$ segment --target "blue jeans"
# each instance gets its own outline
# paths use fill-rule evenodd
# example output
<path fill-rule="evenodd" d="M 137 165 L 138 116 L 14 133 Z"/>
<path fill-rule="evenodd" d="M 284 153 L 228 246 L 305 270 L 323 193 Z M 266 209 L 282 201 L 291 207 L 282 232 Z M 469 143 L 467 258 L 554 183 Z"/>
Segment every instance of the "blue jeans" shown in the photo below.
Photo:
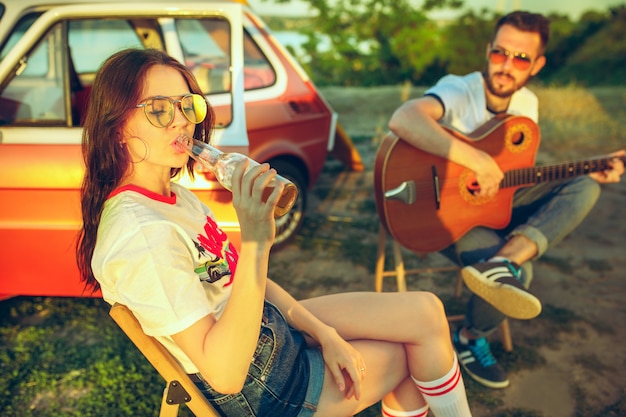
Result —
<path fill-rule="evenodd" d="M 311 417 L 316 410 L 322 388 L 325 367 L 321 352 L 317 349 L 308 349 L 302 334 L 289 327 L 280 311 L 270 303 L 265 302 L 261 330 L 256 350 L 252 358 L 247 377 L 242 391 L 236 394 L 222 394 L 214 390 L 202 377 L 199 373 L 190 375 L 195 384 L 221 415 L 227 417 Z"/>
<path fill-rule="evenodd" d="M 477 227 L 471 230 L 454 244 L 442 251 L 442 253 L 461 266 L 469 265 L 489 259 L 496 254 L 509 238 L 516 235 L 523 235 L 537 244 L 538 252 L 533 261 L 543 255 L 547 249 L 559 242 L 570 233 L 584 220 L 595 204 L 600 194 L 600 185 L 587 175 L 560 182 L 548 182 L 517 190 L 514 195 L 512 217 L 511 221 L 505 229 L 499 230 Z M 495 330 L 506 317 L 499 311 L 477 296 L 472 295 L 468 304 L 464 326 L 477 337 L 486 336 Z M 525 287 L 529 288 L 533 275 L 531 260 L 522 264 L 522 281 Z"/>

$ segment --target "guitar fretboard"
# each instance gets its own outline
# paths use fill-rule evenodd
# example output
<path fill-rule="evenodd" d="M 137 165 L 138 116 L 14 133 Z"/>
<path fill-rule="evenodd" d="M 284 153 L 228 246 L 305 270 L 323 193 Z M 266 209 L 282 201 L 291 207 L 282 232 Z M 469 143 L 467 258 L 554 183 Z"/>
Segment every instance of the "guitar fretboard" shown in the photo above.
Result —
<path fill-rule="evenodd" d="M 506 187 L 537 184 L 543 182 L 553 181 L 570 178 L 604 170 L 610 168 L 609 163 L 614 157 L 604 157 L 600 158 L 568 162 L 554 165 L 538 166 L 527 168 L 513 170 L 506 172 L 504 178 L 500 184 L 501 188 Z M 623 156 L 618 158 L 624 161 L 626 157 Z"/>

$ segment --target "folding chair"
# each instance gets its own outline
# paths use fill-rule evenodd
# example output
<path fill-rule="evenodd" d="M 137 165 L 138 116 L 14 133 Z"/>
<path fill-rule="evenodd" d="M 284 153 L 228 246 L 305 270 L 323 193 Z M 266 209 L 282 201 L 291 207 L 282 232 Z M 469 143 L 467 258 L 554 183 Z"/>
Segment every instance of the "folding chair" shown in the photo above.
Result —
<path fill-rule="evenodd" d="M 165 380 L 166 384 L 163 394 L 159 417 L 174 417 L 178 415 L 180 404 L 185 403 L 190 410 L 198 417 L 216 417 L 220 416 L 210 404 L 173 356 L 153 337 L 146 335 L 134 315 L 125 305 L 115 304 L 110 311 L 110 315 L 118 325 Z"/>
<path fill-rule="evenodd" d="M 383 279 L 386 277 L 395 277 L 398 291 L 407 291 L 405 275 L 424 274 L 436 272 L 460 270 L 456 265 L 437 267 L 429 267 L 406 270 L 404 266 L 403 258 L 400 244 L 395 239 L 391 238 L 394 261 L 394 269 L 385 271 L 386 243 L 388 233 L 382 223 L 380 223 L 378 241 L 375 274 L 375 290 L 382 293 L 383 287 Z M 502 344 L 505 351 L 510 352 L 513 350 L 513 344 L 508 319 L 505 319 L 499 327 L 499 331 Z M 458 298 L 461 294 L 463 286 L 462 274 L 458 273 L 455 285 L 454 296 Z M 452 322 L 464 320 L 464 315 L 448 316 L 448 321 Z"/>

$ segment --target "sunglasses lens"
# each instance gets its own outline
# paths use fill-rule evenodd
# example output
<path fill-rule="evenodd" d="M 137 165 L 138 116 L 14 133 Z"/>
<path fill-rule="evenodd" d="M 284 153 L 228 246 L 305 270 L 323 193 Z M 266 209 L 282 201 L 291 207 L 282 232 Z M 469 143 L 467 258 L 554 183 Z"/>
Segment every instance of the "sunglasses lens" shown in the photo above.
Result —
<path fill-rule="evenodd" d="M 165 98 L 153 98 L 147 102 L 144 108 L 146 116 L 150 122 L 152 124 L 157 127 L 167 127 L 173 119 L 174 113 L 174 108 L 171 102 Z"/>
<path fill-rule="evenodd" d="M 489 55 L 489 59 L 492 64 L 501 64 L 505 62 L 507 58 L 506 54 L 503 51 L 495 49 L 490 51 Z"/>
<path fill-rule="evenodd" d="M 530 59 L 526 57 L 519 56 L 515 56 L 513 59 L 513 65 L 519 70 L 526 70 L 530 67 L 531 63 Z"/>
<path fill-rule="evenodd" d="M 186 118 L 191 122 L 197 124 L 202 122 L 205 118 L 207 114 L 207 109 L 208 109 L 206 100 L 200 95 L 196 94 L 192 94 L 183 97 L 181 101 L 181 107 Z"/>

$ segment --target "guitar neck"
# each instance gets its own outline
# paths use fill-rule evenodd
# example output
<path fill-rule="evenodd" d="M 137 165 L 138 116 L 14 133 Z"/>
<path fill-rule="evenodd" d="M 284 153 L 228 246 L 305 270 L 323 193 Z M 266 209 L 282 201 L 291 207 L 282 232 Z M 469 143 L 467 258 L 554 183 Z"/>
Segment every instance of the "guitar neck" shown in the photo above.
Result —
<path fill-rule="evenodd" d="M 537 166 L 533 167 L 513 170 L 506 172 L 504 178 L 501 183 L 501 188 L 507 187 L 531 185 L 551 181 L 566 179 L 604 170 L 609 168 L 609 162 L 615 157 L 603 157 L 563 163 L 554 165 Z M 624 161 L 626 156 L 617 157 Z"/>

